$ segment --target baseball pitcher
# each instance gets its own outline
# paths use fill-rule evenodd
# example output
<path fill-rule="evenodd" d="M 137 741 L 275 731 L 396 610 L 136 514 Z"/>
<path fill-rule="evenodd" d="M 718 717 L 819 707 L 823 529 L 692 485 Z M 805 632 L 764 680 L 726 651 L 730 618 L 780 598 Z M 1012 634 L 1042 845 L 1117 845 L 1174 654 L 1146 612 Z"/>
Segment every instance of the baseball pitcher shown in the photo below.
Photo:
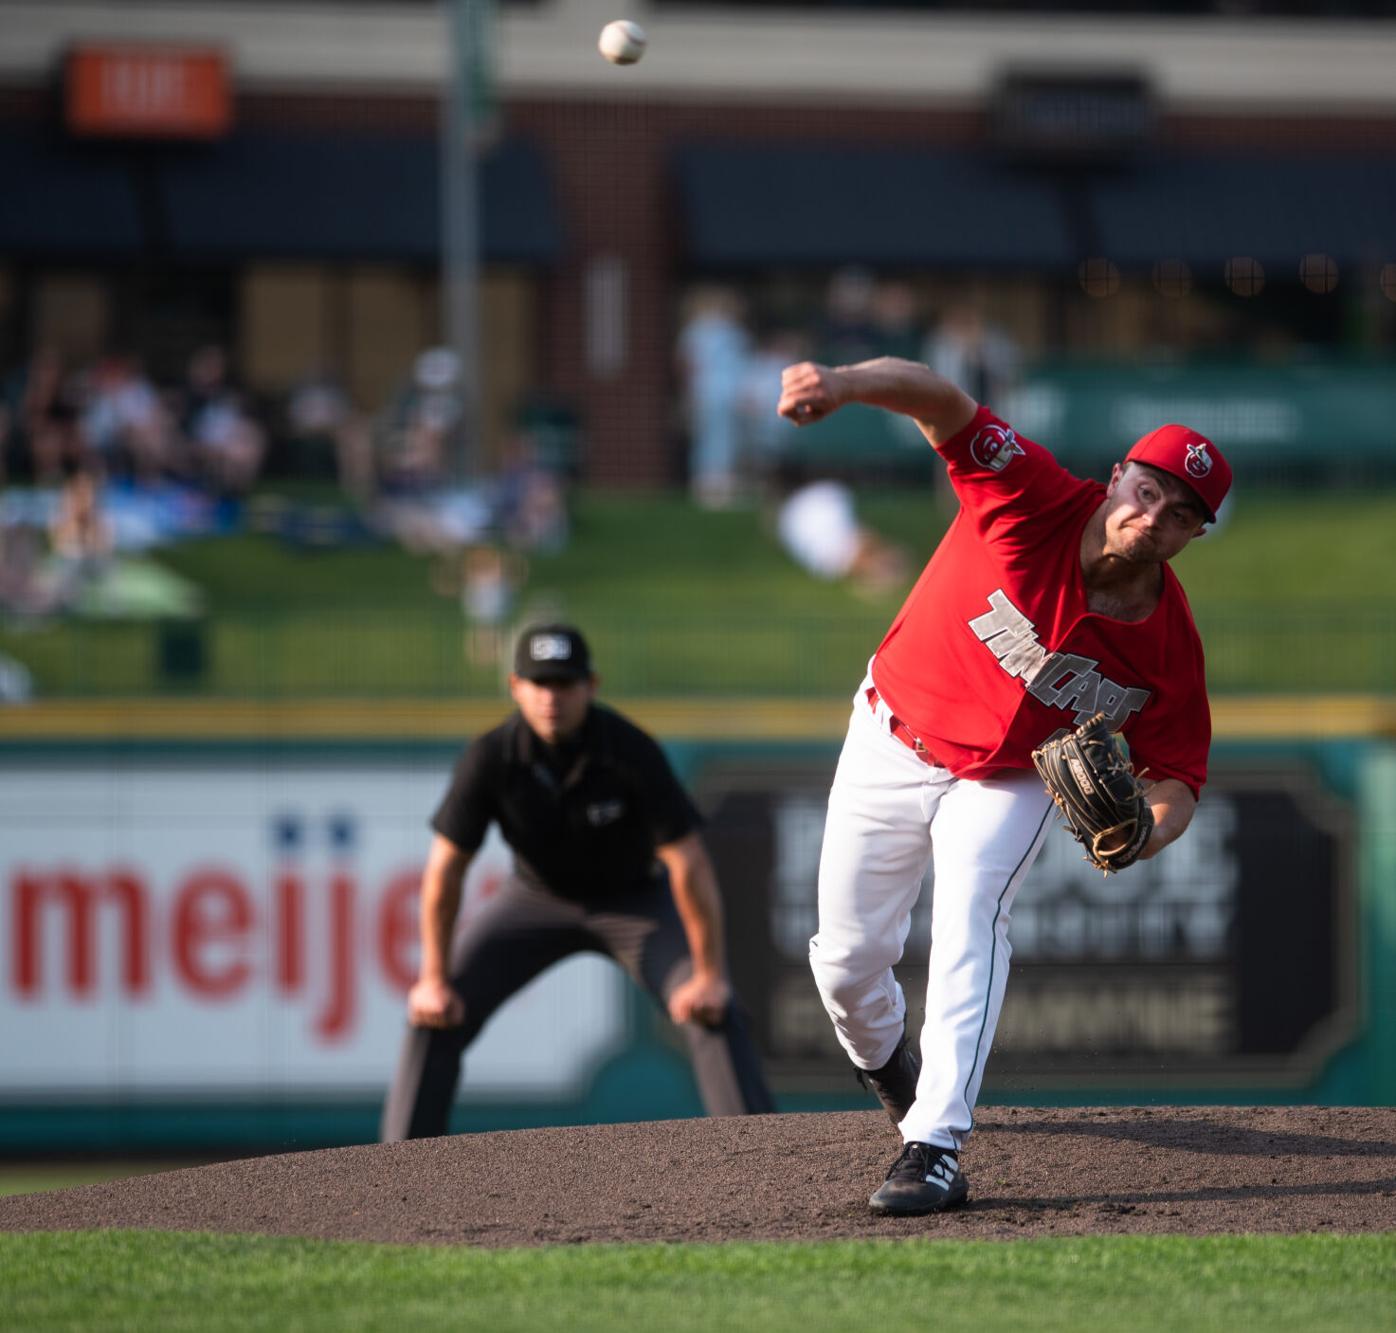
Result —
<path fill-rule="evenodd" d="M 1108 873 L 1157 854 L 1186 830 L 1205 780 L 1210 734 L 1201 645 L 1183 590 L 1168 563 L 1215 518 L 1232 471 L 1212 441 L 1181 425 L 1162 425 L 1135 443 L 1104 484 L 1070 475 L 1044 450 L 923 364 L 885 358 L 836 369 L 805 362 L 785 369 L 778 412 L 800 426 L 820 419 L 847 403 L 867 404 L 912 417 L 944 462 L 961 509 L 878 648 L 854 696 L 852 716 L 830 795 L 819 875 L 819 921 L 809 951 L 816 984 L 844 1050 L 898 1126 L 905 1145 L 869 1203 L 875 1212 L 909 1216 L 961 1204 L 969 1190 L 959 1166 L 1005 992 L 1010 951 L 1007 930 L 1015 894 L 1041 846 L 1056 800 L 1090 859 Z M 894 977 L 920 883 L 930 861 L 935 871 L 926 1021 L 917 1043 L 905 1032 L 905 999 Z M 1127 762 L 1113 734 L 1128 740 Z"/>

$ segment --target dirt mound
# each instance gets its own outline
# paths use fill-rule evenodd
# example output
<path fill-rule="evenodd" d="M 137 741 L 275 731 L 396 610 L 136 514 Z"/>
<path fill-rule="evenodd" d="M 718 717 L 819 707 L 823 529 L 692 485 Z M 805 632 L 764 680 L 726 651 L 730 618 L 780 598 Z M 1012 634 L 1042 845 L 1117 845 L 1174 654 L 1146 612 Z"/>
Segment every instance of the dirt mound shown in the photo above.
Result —
<path fill-rule="evenodd" d="M 0 1231 L 122 1227 L 257 1233 L 390 1242 L 503 1246 L 628 1241 L 812 1240 L 920 1235 L 967 1239 L 1092 1233 L 1349 1232 L 1396 1229 L 1396 1108 L 1205 1108 L 987 1109 L 962 1160 L 972 1190 L 966 1208 L 931 1218 L 896 1220 L 873 1218 L 865 1204 L 900 1145 L 884 1116 L 877 1111 L 658 1122 L 488 1133 L 241 1160 L 49 1193 L 0 1198 Z"/>

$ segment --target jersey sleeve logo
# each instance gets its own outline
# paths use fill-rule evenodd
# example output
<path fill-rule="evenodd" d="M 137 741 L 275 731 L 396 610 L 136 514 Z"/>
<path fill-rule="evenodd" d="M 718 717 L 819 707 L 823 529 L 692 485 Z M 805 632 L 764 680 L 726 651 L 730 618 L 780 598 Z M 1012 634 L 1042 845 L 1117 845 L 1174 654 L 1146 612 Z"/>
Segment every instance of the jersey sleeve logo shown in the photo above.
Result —
<path fill-rule="evenodd" d="M 1015 457 L 1024 455 L 1025 451 L 1018 443 L 1012 428 L 995 424 L 984 426 L 975 436 L 970 445 L 970 454 L 975 463 L 987 470 L 1002 473 Z"/>
<path fill-rule="evenodd" d="M 1008 598 L 1001 588 L 989 595 L 990 611 L 969 621 L 970 630 L 990 649 L 1004 672 L 1023 681 L 1026 691 L 1047 706 L 1072 711 L 1078 724 L 1101 711 L 1116 730 L 1130 714 L 1142 709 L 1152 695 L 1150 690 L 1118 684 L 1099 672 L 1099 661 L 1076 654 L 1047 651 L 1040 643 L 1034 625 Z"/>

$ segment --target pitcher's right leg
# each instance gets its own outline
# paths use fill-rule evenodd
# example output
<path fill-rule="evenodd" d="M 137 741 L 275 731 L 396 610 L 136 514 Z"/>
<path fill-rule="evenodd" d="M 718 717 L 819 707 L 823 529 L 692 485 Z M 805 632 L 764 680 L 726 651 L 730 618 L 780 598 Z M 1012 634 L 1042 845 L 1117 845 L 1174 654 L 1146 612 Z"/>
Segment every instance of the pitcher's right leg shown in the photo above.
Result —
<path fill-rule="evenodd" d="M 877 1070 L 891 1059 L 904 1033 L 905 999 L 891 969 L 901 956 L 909 928 L 910 917 L 930 856 L 929 823 L 945 772 L 926 765 L 879 724 L 860 689 L 830 795 L 819 873 L 819 925 L 809 949 L 815 981 L 840 1043 L 858 1070 Z"/>

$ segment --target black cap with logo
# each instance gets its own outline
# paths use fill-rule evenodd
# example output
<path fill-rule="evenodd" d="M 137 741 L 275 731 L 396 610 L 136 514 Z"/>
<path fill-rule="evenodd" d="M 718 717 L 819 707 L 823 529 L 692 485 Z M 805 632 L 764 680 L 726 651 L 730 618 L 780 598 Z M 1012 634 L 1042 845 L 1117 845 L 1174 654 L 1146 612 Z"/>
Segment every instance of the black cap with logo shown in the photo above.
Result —
<path fill-rule="evenodd" d="M 523 632 L 516 647 L 514 671 L 519 677 L 535 682 L 554 680 L 580 680 L 593 675 L 588 645 L 579 630 L 569 625 L 550 624 L 530 627 Z"/>

